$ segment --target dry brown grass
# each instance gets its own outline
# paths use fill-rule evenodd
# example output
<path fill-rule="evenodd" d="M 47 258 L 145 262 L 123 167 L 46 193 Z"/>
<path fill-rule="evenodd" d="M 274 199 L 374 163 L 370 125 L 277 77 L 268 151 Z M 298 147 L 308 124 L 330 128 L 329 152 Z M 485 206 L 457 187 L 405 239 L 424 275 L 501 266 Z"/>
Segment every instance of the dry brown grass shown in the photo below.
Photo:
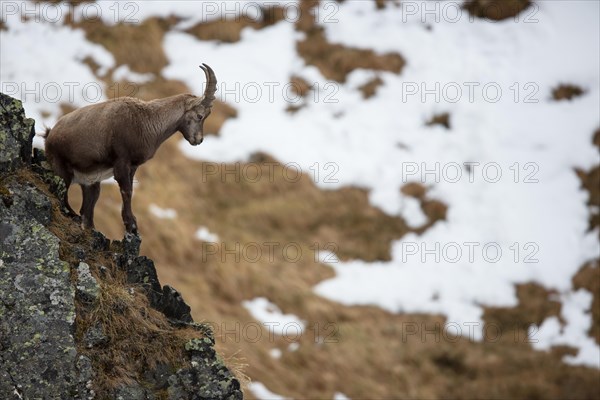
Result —
<path fill-rule="evenodd" d="M 296 29 L 303 32 L 308 32 L 316 28 L 316 22 L 314 17 L 312 13 L 312 9 L 319 5 L 319 0 L 302 0 L 298 3 L 299 13 L 299 17 L 296 23 Z"/>
<path fill-rule="evenodd" d="M 572 99 L 583 95 L 585 92 L 582 88 L 576 85 L 568 84 L 560 84 L 552 90 L 552 98 L 557 101 L 566 100 L 572 100 Z"/>
<path fill-rule="evenodd" d="M 479 18 L 484 18 L 497 21 L 514 17 L 529 7 L 533 3 L 529 0 L 468 0 L 463 7 L 465 9 L 472 15 Z"/>
<path fill-rule="evenodd" d="M 301 77 L 295 75 L 290 78 L 291 90 L 294 94 L 302 98 L 302 99 L 306 99 L 311 90 L 311 85 L 306 80 Z M 293 114 L 304 108 L 307 104 L 305 100 L 297 103 L 289 103 L 286 108 L 286 112 Z"/>
<path fill-rule="evenodd" d="M 577 172 L 580 178 L 583 188 L 589 193 L 587 204 L 590 206 L 600 206 L 600 164 L 591 168 L 588 172 L 578 169 Z"/>
<path fill-rule="evenodd" d="M 423 199 L 424 198 L 427 191 L 427 188 L 423 185 L 419 183 L 415 182 L 411 182 L 406 184 L 401 187 L 401 192 L 406 195 L 409 196 L 419 199 Z"/>
<path fill-rule="evenodd" d="M 300 17 L 296 24 L 296 29 L 305 33 L 306 37 L 297 43 L 296 48 L 300 56 L 304 58 L 306 64 L 313 65 L 317 67 L 325 78 L 344 83 L 347 75 L 354 70 L 360 68 L 381 71 L 388 71 L 399 74 L 404 66 L 405 61 L 400 54 L 394 53 L 377 54 L 373 50 L 348 47 L 338 44 L 329 43 L 326 39 L 323 28 L 317 25 L 311 10 L 318 5 L 318 1 L 310 0 L 302 0 L 300 4 Z"/>
<path fill-rule="evenodd" d="M 261 9 L 262 13 L 260 18 L 245 16 L 240 16 L 233 19 L 219 20 L 204 22 L 198 24 L 185 31 L 202 40 L 213 40 L 226 43 L 233 43 L 241 40 L 241 33 L 243 29 L 250 28 L 258 30 L 272 25 L 284 19 L 284 8 L 276 6 L 270 6 Z"/>
<path fill-rule="evenodd" d="M 600 227 L 600 213 L 596 207 L 600 207 L 600 165 L 597 165 L 588 171 L 577 168 L 575 171 L 580 179 L 582 186 L 589 194 L 587 203 L 589 207 L 590 214 L 589 223 L 589 228 L 591 231 Z"/>
<path fill-rule="evenodd" d="M 378 88 L 384 83 L 382 79 L 378 77 L 375 77 L 359 87 L 359 89 L 363 95 L 363 99 L 368 99 L 372 97 L 376 94 Z"/>
<path fill-rule="evenodd" d="M 589 333 L 600 345 L 600 257 L 586 263 L 573 278 L 573 285 L 574 289 L 578 289 L 582 288 L 588 290 L 593 296 L 593 303 L 590 311 L 592 315 L 592 324 Z M 580 169 L 575 169 L 581 181 L 582 186 L 588 193 L 588 209 L 590 213 L 589 226 L 590 230 L 600 230 L 600 163 L 587 172 Z M 592 140 L 592 144 L 600 150 L 600 128 L 595 131 Z"/>
<path fill-rule="evenodd" d="M 81 342 L 85 331 L 98 323 L 108 341 L 107 345 L 101 345 L 90 348 L 80 347 L 79 352 L 91 358 L 95 370 L 101 378 L 97 384 L 101 393 L 123 384 L 141 380 L 145 372 L 155 369 L 160 364 L 171 365 L 173 372 L 184 364 L 184 344 L 191 339 L 199 337 L 200 333 L 191 329 L 179 330 L 172 327 L 163 314 L 151 308 L 145 294 L 139 289 L 126 284 L 125 277 L 113 270 L 114 275 L 110 274 L 102 280 L 100 296 L 97 305 L 87 311 L 85 306 L 79 305 L 77 311 L 79 316 L 76 337 Z M 97 279 L 99 274 L 95 271 Z"/>
<path fill-rule="evenodd" d="M 586 171 L 580 168 L 576 168 L 575 171 L 581 182 L 582 188 L 588 192 L 588 199 L 587 203 L 590 216 L 589 217 L 589 230 L 600 229 L 600 164 L 599 164 Z M 592 140 L 592 144 L 597 147 L 600 152 L 600 128 L 594 134 Z"/>
<path fill-rule="evenodd" d="M 303 78 L 296 75 L 293 75 L 290 79 L 291 86 L 291 90 L 296 94 L 301 97 L 305 97 L 310 92 L 311 88 L 311 86 L 309 82 L 308 82 Z"/>
<path fill-rule="evenodd" d="M 385 0 L 374 0 L 376 4 L 376 8 L 380 10 L 385 8 L 386 6 L 387 5 Z"/>
<path fill-rule="evenodd" d="M 120 23 L 114 26 L 106 26 L 99 20 L 85 20 L 79 23 L 69 22 L 72 26 L 83 29 L 88 40 L 103 46 L 112 53 L 118 65 L 128 64 L 132 71 L 140 73 L 151 73 L 158 74 L 169 63 L 162 47 L 162 41 L 165 33 L 178 19 L 148 18 L 138 25 Z"/>
<path fill-rule="evenodd" d="M 33 1 L 42 3 L 44 2 L 53 3 L 57 4 L 58 3 L 67 3 L 72 5 L 75 6 L 85 3 L 93 3 L 96 1 L 94 0 L 35 0 Z"/>
<path fill-rule="evenodd" d="M 373 0 L 375 3 L 376 9 L 379 10 L 385 9 L 385 8 L 393 6 L 395 7 L 399 7 L 401 3 L 400 0 Z"/>
<path fill-rule="evenodd" d="M 377 54 L 372 50 L 347 47 L 339 44 L 332 44 L 327 41 L 322 29 L 313 29 L 307 33 L 306 39 L 297 42 L 297 50 L 300 56 L 304 58 L 306 64 L 317 66 L 325 78 L 344 83 L 348 74 L 356 69 L 369 69 L 379 71 L 387 71 L 399 74 L 406 63 L 402 57 L 396 53 Z"/>
<path fill-rule="evenodd" d="M 447 113 L 436 114 L 429 120 L 426 123 L 427 126 L 433 126 L 437 125 L 442 126 L 448 130 L 452 129 L 451 128 L 450 121 L 450 114 L 446 112 Z"/>
<path fill-rule="evenodd" d="M 573 278 L 573 286 L 576 290 L 582 288 L 588 290 L 593 296 L 593 300 L 590 312 L 592 315 L 592 325 L 589 331 L 590 336 L 594 337 L 597 343 L 600 344 L 600 259 L 596 259 L 585 264 Z"/>
<path fill-rule="evenodd" d="M 534 283 L 516 285 L 516 292 L 519 304 L 514 307 L 485 307 L 483 318 L 487 325 L 491 325 L 500 329 L 504 332 L 510 332 L 509 336 L 504 334 L 504 338 L 511 340 L 515 337 L 526 338 L 529 327 L 533 324 L 540 326 L 545 319 L 551 316 L 562 318 L 560 314 L 561 310 L 561 303 L 552 299 L 558 293 L 550 291 L 539 285 Z"/>

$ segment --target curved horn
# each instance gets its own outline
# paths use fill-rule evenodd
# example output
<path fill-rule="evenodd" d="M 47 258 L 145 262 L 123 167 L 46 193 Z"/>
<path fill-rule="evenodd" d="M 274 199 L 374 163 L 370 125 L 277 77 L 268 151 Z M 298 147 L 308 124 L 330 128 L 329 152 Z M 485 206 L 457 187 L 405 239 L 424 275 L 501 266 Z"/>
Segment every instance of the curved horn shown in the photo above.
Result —
<path fill-rule="evenodd" d="M 206 76 L 207 83 L 206 84 L 206 88 L 202 99 L 201 104 L 206 107 L 211 107 L 213 102 L 215 99 L 214 95 L 217 89 L 217 80 L 214 72 L 207 64 L 203 63 L 200 67 L 204 72 Z"/>

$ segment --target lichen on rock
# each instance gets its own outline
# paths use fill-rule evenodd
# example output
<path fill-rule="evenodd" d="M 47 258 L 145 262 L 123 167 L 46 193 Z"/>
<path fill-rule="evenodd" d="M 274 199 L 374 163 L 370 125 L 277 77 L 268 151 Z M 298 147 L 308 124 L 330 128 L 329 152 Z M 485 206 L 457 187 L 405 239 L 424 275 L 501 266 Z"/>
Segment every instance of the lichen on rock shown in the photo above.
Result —
<path fill-rule="evenodd" d="M 3 170 L 13 169 L 31 161 L 32 143 L 33 136 L 35 135 L 34 124 L 34 120 L 30 118 L 26 118 L 21 101 L 0 93 L 0 169 Z"/>

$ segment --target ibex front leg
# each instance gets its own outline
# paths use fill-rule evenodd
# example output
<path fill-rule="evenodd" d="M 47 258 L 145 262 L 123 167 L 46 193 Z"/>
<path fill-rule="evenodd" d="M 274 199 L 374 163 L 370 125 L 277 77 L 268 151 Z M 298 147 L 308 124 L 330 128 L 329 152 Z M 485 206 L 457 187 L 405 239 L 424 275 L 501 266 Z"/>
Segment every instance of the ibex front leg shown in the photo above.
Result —
<path fill-rule="evenodd" d="M 114 176 L 119 185 L 123 203 L 122 210 L 122 218 L 127 231 L 130 233 L 137 233 L 137 223 L 132 211 L 131 205 L 133 185 L 133 177 L 137 168 L 137 167 L 132 166 L 125 162 L 118 162 L 114 168 Z"/>

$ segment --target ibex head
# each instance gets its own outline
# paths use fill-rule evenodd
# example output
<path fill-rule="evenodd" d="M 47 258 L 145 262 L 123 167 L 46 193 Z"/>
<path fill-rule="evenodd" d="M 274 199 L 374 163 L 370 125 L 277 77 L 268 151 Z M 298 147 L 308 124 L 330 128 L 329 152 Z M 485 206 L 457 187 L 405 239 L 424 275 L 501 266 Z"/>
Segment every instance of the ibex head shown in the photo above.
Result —
<path fill-rule="evenodd" d="M 205 91 L 202 97 L 195 97 L 189 100 L 186 104 L 186 108 L 182 123 L 179 129 L 187 141 L 194 146 L 203 142 L 203 124 L 205 119 L 210 115 L 213 103 L 215 99 L 214 95 L 217 89 L 217 80 L 213 70 L 207 64 L 203 64 L 199 67 L 205 72 L 207 82 Z"/>

